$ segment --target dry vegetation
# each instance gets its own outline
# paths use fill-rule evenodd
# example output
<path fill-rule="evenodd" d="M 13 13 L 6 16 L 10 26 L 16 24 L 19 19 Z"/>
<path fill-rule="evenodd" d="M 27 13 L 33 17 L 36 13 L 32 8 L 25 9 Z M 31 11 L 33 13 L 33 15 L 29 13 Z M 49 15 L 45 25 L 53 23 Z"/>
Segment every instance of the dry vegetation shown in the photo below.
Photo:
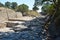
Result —
<path fill-rule="evenodd" d="M 37 12 L 32 10 L 31 10 L 27 12 L 27 15 L 29 16 L 36 17 L 41 15 Z"/>

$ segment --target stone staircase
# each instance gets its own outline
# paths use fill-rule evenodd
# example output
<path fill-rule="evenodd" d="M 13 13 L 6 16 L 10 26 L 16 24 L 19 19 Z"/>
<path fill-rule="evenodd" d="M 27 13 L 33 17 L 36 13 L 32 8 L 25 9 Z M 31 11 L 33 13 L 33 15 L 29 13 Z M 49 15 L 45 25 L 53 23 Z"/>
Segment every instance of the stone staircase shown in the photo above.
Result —
<path fill-rule="evenodd" d="M 44 30 L 42 27 L 43 27 L 44 24 L 45 23 L 44 18 L 35 18 L 36 19 L 30 20 L 30 21 L 25 21 L 25 22 L 24 21 L 15 21 L 15 23 L 14 22 L 11 22 L 12 24 L 11 25 L 14 23 L 14 26 L 10 26 L 11 29 L 10 30 L 14 30 L 15 32 L 2 32 L 0 33 L 1 35 L 0 35 L 0 40 L 46 40 L 46 30 Z M 3 33 L 3 34 L 2 34 Z M 2 35 L 3 35 L 3 36 Z"/>

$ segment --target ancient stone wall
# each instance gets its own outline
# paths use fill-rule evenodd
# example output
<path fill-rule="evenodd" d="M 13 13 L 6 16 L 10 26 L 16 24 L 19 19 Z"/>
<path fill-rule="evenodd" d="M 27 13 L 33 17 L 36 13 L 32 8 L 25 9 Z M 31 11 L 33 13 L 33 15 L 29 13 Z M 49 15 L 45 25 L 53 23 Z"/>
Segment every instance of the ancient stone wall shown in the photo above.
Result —
<path fill-rule="evenodd" d="M 9 20 L 7 19 L 16 18 L 20 18 L 21 14 L 17 13 L 11 9 L 6 8 L 2 7 L 0 7 L 0 29 L 2 27 L 6 27 L 6 26 L 5 22 Z"/>
<path fill-rule="evenodd" d="M 0 7 L 0 22 L 5 21 L 6 21 L 10 18 L 19 18 L 23 15 L 19 12 L 16 12 L 10 9 L 2 7 Z"/>

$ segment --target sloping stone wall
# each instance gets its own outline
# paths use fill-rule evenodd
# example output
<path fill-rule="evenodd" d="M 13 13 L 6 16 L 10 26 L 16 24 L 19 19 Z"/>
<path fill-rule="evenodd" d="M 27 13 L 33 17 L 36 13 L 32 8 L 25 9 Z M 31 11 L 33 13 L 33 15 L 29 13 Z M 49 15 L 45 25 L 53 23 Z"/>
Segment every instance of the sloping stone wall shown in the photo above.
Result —
<path fill-rule="evenodd" d="M 11 10 L 12 9 L 7 9 L 7 13 L 9 18 L 16 18 L 16 14 L 15 11 Z"/>
<path fill-rule="evenodd" d="M 0 7 L 0 21 L 5 21 L 9 19 L 7 18 L 15 18 L 16 17 L 16 13 L 12 10 L 7 8 Z"/>
<path fill-rule="evenodd" d="M 0 7 L 0 22 L 5 21 L 6 21 L 10 18 L 19 18 L 23 15 L 19 12 L 16 12 L 10 9 L 6 8 Z"/>
<path fill-rule="evenodd" d="M 3 20 L 7 20 L 7 14 L 5 9 L 4 8 L 0 8 L 0 22 L 5 21 Z"/>
<path fill-rule="evenodd" d="M 20 19 L 21 14 L 19 14 L 12 10 L 7 8 L 1 7 L 0 8 L 0 27 L 6 27 L 5 21 L 8 21 L 8 19 L 13 18 L 18 18 L 19 17 Z"/>

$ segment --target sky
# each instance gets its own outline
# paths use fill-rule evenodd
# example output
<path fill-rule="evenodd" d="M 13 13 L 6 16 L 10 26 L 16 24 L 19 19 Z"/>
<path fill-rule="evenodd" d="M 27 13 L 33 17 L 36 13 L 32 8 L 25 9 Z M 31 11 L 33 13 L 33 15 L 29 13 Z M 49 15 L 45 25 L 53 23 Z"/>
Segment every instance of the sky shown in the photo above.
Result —
<path fill-rule="evenodd" d="M 0 0 L 0 2 L 4 4 L 4 3 L 8 1 L 11 2 L 17 2 L 19 4 L 17 5 L 24 4 L 28 5 L 30 10 L 32 10 L 33 6 L 35 1 L 33 0 Z"/>
<path fill-rule="evenodd" d="M 19 5 L 24 4 L 28 5 L 30 10 L 32 10 L 35 0 L 0 0 L 0 2 L 4 4 L 4 3 L 8 1 L 11 2 L 17 2 L 18 4 Z M 41 12 L 41 7 L 40 5 L 38 12 Z"/>

